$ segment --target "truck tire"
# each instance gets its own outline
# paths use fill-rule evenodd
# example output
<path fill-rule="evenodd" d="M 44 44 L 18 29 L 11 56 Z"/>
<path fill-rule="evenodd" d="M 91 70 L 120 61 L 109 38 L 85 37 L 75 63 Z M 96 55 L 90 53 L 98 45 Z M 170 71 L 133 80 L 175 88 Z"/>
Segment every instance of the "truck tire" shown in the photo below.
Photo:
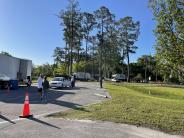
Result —
<path fill-rule="evenodd" d="M 8 82 L 5 82 L 3 86 L 6 90 L 7 88 L 8 90 L 9 86 Z"/>

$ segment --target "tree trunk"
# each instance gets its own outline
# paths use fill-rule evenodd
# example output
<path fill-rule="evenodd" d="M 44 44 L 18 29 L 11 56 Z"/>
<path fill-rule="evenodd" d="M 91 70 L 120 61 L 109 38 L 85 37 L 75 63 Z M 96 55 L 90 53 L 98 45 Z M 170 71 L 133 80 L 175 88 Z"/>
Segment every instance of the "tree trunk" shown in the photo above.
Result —
<path fill-rule="evenodd" d="M 157 74 L 157 69 L 156 72 L 156 83 L 158 81 Z"/>
<path fill-rule="evenodd" d="M 100 88 L 103 88 L 102 83 L 102 54 L 103 40 L 103 34 L 104 36 L 103 31 L 103 20 L 102 18 L 101 29 L 102 34 L 101 38 L 102 36 L 101 40 L 100 51 L 100 55 L 99 68 L 99 76 Z"/>
<path fill-rule="evenodd" d="M 128 47 L 127 50 L 127 82 L 130 82 L 130 69 L 129 60 L 129 56 Z"/>
<path fill-rule="evenodd" d="M 72 39 L 74 39 L 74 35 L 73 24 L 74 24 L 73 17 L 73 6 L 72 8 L 72 37 L 70 49 L 70 74 L 68 75 L 72 75 L 72 65 L 73 61 L 72 63 L 73 59 L 73 53 L 72 55 L 73 49 L 73 44 L 74 40 Z"/>
<path fill-rule="evenodd" d="M 72 62 L 73 64 L 72 59 L 73 61 L 72 54 L 73 51 L 71 46 L 70 51 L 70 71 L 69 75 L 72 75 Z"/>
<path fill-rule="evenodd" d="M 77 53 L 77 62 L 76 67 L 77 65 L 76 70 L 76 72 L 79 72 L 78 68 L 79 64 L 79 54 L 80 50 L 78 48 Z"/>
<path fill-rule="evenodd" d="M 69 76 L 69 69 L 70 61 L 69 63 L 70 60 L 66 55 L 70 54 L 69 53 L 69 47 L 66 41 L 66 51 L 65 60 L 67 64 L 67 73 Z"/>
<path fill-rule="evenodd" d="M 104 87 L 102 85 L 102 60 L 101 62 L 102 58 L 102 54 L 101 47 L 100 45 L 100 54 L 99 67 L 99 78 L 100 88 Z"/>
<path fill-rule="evenodd" d="M 145 72 L 145 82 L 147 82 L 147 58 L 146 56 L 145 63 L 146 61 Z"/>
<path fill-rule="evenodd" d="M 86 41 L 86 45 L 85 58 L 85 66 L 84 71 L 86 74 L 86 69 L 87 61 L 87 57 L 88 45 L 88 36 L 87 34 Z"/>
<path fill-rule="evenodd" d="M 92 62 L 92 75 L 94 79 L 94 43 L 93 45 L 93 49 Z"/>
<path fill-rule="evenodd" d="M 79 39 L 79 46 L 77 52 L 77 63 L 79 63 L 80 59 L 80 49 L 81 39 Z"/>

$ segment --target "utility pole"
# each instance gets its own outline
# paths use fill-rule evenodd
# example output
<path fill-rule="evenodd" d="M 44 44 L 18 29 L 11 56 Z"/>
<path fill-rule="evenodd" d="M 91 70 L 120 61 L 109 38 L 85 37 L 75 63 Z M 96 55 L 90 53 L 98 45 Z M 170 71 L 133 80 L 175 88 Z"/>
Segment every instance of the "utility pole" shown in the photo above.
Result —
<path fill-rule="evenodd" d="M 146 55 L 145 60 L 146 64 L 145 69 L 145 82 L 147 82 L 147 57 Z"/>

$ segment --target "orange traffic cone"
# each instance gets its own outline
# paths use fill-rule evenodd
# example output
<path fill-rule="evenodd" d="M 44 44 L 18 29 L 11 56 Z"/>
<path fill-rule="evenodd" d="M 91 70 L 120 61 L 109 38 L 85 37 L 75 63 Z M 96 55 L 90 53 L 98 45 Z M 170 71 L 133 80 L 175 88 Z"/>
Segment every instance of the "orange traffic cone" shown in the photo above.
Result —
<path fill-rule="evenodd" d="M 29 96 L 27 91 L 26 93 L 25 100 L 23 109 L 23 113 L 20 117 L 19 115 L 20 118 L 26 118 L 31 117 L 34 115 L 30 115 L 29 101 Z"/>

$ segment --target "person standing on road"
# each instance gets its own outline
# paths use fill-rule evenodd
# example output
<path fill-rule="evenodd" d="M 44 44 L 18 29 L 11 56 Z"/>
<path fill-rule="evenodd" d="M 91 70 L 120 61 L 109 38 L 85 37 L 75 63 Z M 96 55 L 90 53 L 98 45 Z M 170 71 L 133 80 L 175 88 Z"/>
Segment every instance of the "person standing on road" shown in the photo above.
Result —
<path fill-rule="evenodd" d="M 74 76 L 71 76 L 71 86 L 74 87 Z"/>
<path fill-rule="evenodd" d="M 73 78 L 74 76 L 74 81 L 73 86 L 75 87 L 76 76 L 74 74 Z"/>
<path fill-rule="evenodd" d="M 44 76 L 43 87 L 43 98 L 46 102 L 47 100 L 47 92 L 49 88 L 49 81 L 48 81 L 46 76 Z"/>
<path fill-rule="evenodd" d="M 101 88 L 103 88 L 103 81 L 102 77 L 99 77 L 100 87 Z"/>
<path fill-rule="evenodd" d="M 31 85 L 31 77 L 29 76 L 28 75 L 26 81 L 27 87 L 30 87 Z"/>
<path fill-rule="evenodd" d="M 43 86 L 43 77 L 41 73 L 38 79 L 38 92 L 40 96 L 41 101 L 42 100 L 42 96 Z"/>

